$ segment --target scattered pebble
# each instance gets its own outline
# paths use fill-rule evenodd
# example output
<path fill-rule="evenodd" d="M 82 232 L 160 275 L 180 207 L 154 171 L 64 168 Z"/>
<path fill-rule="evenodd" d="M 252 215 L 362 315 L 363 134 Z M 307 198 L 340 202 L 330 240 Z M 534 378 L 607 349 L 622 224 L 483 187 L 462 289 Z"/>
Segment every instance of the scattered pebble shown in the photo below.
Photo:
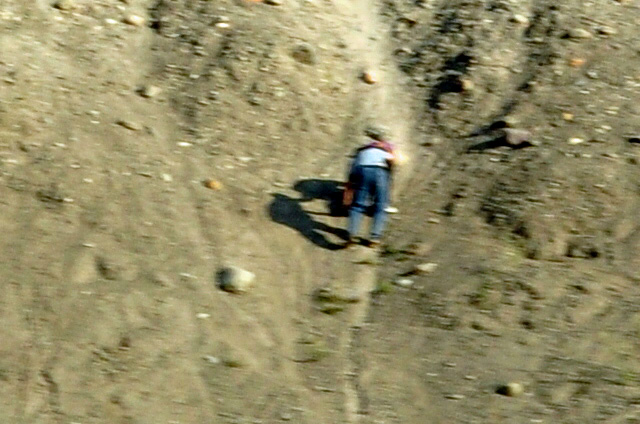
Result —
<path fill-rule="evenodd" d="M 279 6 L 283 4 L 283 1 L 281 0 L 264 0 L 264 3 L 268 5 L 277 6 Z"/>
<path fill-rule="evenodd" d="M 525 25 L 529 23 L 529 19 L 525 16 L 521 14 L 516 14 L 512 17 L 512 21 L 517 23 L 520 24 Z"/>
<path fill-rule="evenodd" d="M 399 278 L 401 279 L 394 280 L 394 284 L 398 285 L 399 286 L 407 288 L 412 286 L 414 283 L 414 281 L 408 278 Z"/>
<path fill-rule="evenodd" d="M 119 120 L 118 119 L 117 124 L 127 129 L 134 131 L 138 131 L 142 130 L 143 127 L 139 124 L 138 123 L 126 120 Z"/>
<path fill-rule="evenodd" d="M 571 67 L 577 68 L 582 67 L 585 63 L 586 62 L 584 58 L 572 58 L 569 63 Z"/>
<path fill-rule="evenodd" d="M 221 362 L 220 358 L 211 355 L 207 355 L 203 357 L 204 360 L 211 364 L 218 364 Z"/>
<path fill-rule="evenodd" d="M 571 113 L 566 112 L 562 113 L 562 118 L 566 121 L 573 121 L 574 117 L 575 116 Z"/>
<path fill-rule="evenodd" d="M 372 84 L 376 84 L 378 81 L 377 75 L 372 71 L 364 71 L 361 76 L 362 80 L 366 83 L 372 85 Z"/>
<path fill-rule="evenodd" d="M 214 190 L 221 190 L 222 188 L 222 184 L 220 181 L 212 179 L 207 179 L 203 181 L 203 185 L 208 188 Z"/>
<path fill-rule="evenodd" d="M 567 34 L 569 38 L 574 39 L 588 39 L 593 38 L 593 35 L 588 31 L 582 28 L 573 28 L 569 30 Z"/>
<path fill-rule="evenodd" d="M 572 145 L 576 145 L 584 143 L 585 140 L 581 138 L 575 137 L 568 139 L 568 144 Z"/>
<path fill-rule="evenodd" d="M 138 93 L 143 97 L 147 98 L 151 98 L 155 97 L 160 94 L 161 90 L 159 87 L 151 85 L 146 85 L 138 90 Z"/>
<path fill-rule="evenodd" d="M 280 417 L 282 421 L 290 421 L 293 417 L 293 415 L 289 413 L 285 412 L 283 412 Z"/>
<path fill-rule="evenodd" d="M 211 315 L 207 313 L 199 313 L 196 315 L 198 319 L 206 319 L 210 317 Z"/>
<path fill-rule="evenodd" d="M 465 396 L 460 394 L 446 394 L 445 397 L 446 399 L 455 400 L 461 400 L 465 398 Z"/>
<path fill-rule="evenodd" d="M 591 70 L 585 73 L 590 79 L 594 79 L 595 80 L 599 78 L 597 71 Z"/>
<path fill-rule="evenodd" d="M 617 33 L 617 29 L 609 26 L 602 26 L 598 28 L 598 34 L 606 36 L 616 35 Z"/>
<path fill-rule="evenodd" d="M 414 269 L 414 273 L 426 274 L 434 272 L 437 269 L 438 265 L 437 263 L 425 263 L 417 265 Z"/>
<path fill-rule="evenodd" d="M 361 298 L 357 291 L 339 291 L 335 290 L 330 287 L 322 287 L 314 291 L 314 299 L 319 302 L 347 303 L 356 303 L 360 302 Z"/>
<path fill-rule="evenodd" d="M 133 15 L 129 15 L 124 18 L 123 22 L 129 25 L 136 26 L 141 27 L 139 26 L 144 26 L 146 21 L 143 17 L 136 15 L 131 14 Z"/>
<path fill-rule="evenodd" d="M 326 314 L 331 315 L 335 314 L 344 310 L 344 305 L 332 303 L 327 303 L 319 306 L 318 310 Z"/>

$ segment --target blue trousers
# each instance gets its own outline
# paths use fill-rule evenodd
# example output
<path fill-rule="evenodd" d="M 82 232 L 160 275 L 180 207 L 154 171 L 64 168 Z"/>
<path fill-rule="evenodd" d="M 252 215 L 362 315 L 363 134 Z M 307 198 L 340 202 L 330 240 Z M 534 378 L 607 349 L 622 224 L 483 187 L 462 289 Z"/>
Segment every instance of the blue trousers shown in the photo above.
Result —
<path fill-rule="evenodd" d="M 351 173 L 350 180 L 354 190 L 354 198 L 349 213 L 349 219 L 348 230 L 350 237 L 355 237 L 358 233 L 363 216 L 369 209 L 372 201 L 373 205 L 373 224 L 371 230 L 371 239 L 378 240 L 381 236 L 386 220 L 386 214 L 385 209 L 388 205 L 389 185 L 389 170 L 383 167 L 369 166 L 355 166 Z"/>

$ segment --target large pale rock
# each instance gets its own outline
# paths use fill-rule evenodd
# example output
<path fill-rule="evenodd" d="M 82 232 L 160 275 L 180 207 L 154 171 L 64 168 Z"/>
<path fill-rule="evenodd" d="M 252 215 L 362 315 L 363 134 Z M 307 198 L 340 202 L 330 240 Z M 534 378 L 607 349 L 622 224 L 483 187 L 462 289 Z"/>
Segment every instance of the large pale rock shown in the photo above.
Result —
<path fill-rule="evenodd" d="M 216 274 L 216 282 L 219 288 L 225 291 L 233 293 L 243 293 L 249 290 L 253 285 L 255 278 L 255 274 L 251 272 L 235 266 L 230 266 L 220 269 Z"/>

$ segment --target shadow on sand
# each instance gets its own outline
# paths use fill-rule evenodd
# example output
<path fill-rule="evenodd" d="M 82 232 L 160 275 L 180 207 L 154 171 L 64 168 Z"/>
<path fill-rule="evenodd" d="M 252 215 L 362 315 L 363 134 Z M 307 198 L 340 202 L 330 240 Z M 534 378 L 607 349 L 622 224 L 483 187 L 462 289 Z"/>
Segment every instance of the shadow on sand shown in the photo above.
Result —
<path fill-rule="evenodd" d="M 301 197 L 296 199 L 279 193 L 273 195 L 273 199 L 269 207 L 269 212 L 273 221 L 287 226 L 296 230 L 316 245 L 329 250 L 338 250 L 344 245 L 331 242 L 324 234 L 333 234 L 345 240 L 349 237 L 345 229 L 333 227 L 313 219 L 312 215 L 336 216 L 346 216 L 346 209 L 342 204 L 342 182 L 331 180 L 309 179 L 298 181 L 293 188 L 300 193 Z M 303 203 L 318 199 L 327 202 L 327 212 L 308 212 L 302 207 Z"/>

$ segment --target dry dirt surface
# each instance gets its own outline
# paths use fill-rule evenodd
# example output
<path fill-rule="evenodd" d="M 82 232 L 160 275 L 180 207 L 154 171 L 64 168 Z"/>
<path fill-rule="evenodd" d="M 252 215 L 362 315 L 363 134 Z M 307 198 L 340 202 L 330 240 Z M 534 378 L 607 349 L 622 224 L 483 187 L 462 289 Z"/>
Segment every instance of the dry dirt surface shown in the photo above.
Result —
<path fill-rule="evenodd" d="M 2 0 L 0 7 L 0 350 L 0 422 L 14 424 L 248 424 L 289 422 L 302 424 L 547 423 L 640 423 L 640 238 L 640 6 L 636 0 L 261 0 Z M 364 142 L 363 129 L 370 125 L 383 126 L 408 160 L 395 175 L 393 203 L 401 212 L 391 216 L 381 249 L 342 249 L 346 223 L 335 205 L 352 149 Z"/>

